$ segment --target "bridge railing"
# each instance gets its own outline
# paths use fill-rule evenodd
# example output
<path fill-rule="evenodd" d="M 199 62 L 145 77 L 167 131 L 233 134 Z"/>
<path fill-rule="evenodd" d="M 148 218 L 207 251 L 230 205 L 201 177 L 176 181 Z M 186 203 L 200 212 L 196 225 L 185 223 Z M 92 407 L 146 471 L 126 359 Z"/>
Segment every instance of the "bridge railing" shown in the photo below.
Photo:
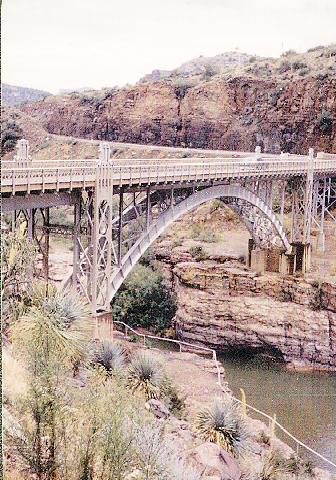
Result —
<path fill-rule="evenodd" d="M 308 169 L 309 164 L 308 160 L 293 158 L 288 160 L 240 161 L 229 161 L 213 162 L 211 158 L 201 162 L 164 161 L 154 164 L 145 161 L 139 164 L 129 163 L 113 165 L 113 183 L 120 186 L 124 185 L 168 183 L 177 183 L 193 181 L 221 180 L 227 178 L 235 179 L 251 177 L 251 178 L 305 175 Z M 33 166 L 9 168 L 2 168 L 2 190 L 15 192 L 17 190 L 24 191 L 52 189 L 58 190 L 64 188 L 83 188 L 95 186 L 97 165 L 92 161 L 89 165 L 85 163 L 79 166 L 48 166 L 39 167 Z M 315 159 L 314 164 L 314 173 L 336 174 L 336 161 L 332 159 Z"/>

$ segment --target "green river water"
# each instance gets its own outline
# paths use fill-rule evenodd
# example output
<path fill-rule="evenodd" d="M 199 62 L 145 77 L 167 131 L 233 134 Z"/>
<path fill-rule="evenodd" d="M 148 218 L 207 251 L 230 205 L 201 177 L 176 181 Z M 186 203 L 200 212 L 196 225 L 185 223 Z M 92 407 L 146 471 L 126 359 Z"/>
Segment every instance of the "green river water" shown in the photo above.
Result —
<path fill-rule="evenodd" d="M 231 353 L 222 355 L 220 359 L 226 371 L 226 378 L 233 393 L 240 399 L 240 388 L 244 388 L 247 399 L 247 403 L 272 416 L 275 412 L 279 422 L 289 431 L 303 442 L 332 461 L 336 464 L 336 373 L 316 372 L 310 372 L 304 373 L 287 370 L 284 366 L 261 356 L 257 357 L 238 356 Z M 332 467 L 328 467 L 312 455 L 308 456 L 315 464 L 335 472 Z M 293 447 L 288 439 L 277 431 L 277 436 Z"/>

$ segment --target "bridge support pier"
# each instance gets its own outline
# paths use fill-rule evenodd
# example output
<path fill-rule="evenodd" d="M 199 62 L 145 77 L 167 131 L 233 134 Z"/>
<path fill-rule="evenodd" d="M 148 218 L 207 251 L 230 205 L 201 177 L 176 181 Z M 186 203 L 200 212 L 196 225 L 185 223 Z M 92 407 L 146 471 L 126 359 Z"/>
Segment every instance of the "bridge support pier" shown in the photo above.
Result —
<path fill-rule="evenodd" d="M 279 269 L 280 273 L 285 274 L 291 275 L 297 273 L 301 273 L 303 274 L 310 270 L 311 264 L 311 244 L 307 243 L 296 242 L 292 244 L 292 254 L 283 253 L 280 257 L 279 264 Z"/>
<path fill-rule="evenodd" d="M 98 313 L 95 317 L 95 327 L 94 338 L 101 340 L 113 340 L 113 320 L 111 310 L 106 312 Z"/>

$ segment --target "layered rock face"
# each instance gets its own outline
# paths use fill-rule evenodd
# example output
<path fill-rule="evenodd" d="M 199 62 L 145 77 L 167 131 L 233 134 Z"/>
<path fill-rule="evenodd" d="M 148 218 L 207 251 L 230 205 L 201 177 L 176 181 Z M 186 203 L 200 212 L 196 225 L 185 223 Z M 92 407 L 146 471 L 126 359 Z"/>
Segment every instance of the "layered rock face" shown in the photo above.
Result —
<path fill-rule="evenodd" d="M 311 78 L 286 82 L 239 77 L 228 79 L 217 77 L 210 81 L 201 83 L 193 87 L 182 87 L 170 82 L 143 83 L 138 85 L 91 96 L 74 94 L 58 97 L 48 97 L 44 101 L 23 105 L 22 110 L 38 118 L 49 133 L 72 136 L 148 144 L 223 149 L 253 150 L 258 143 L 266 151 L 276 153 L 283 151 L 294 153 L 305 153 L 311 147 L 328 152 L 336 152 L 336 90 L 336 78 L 321 79 Z"/>
<path fill-rule="evenodd" d="M 176 317 L 176 328 L 180 337 L 186 340 L 207 344 L 220 351 L 230 348 L 265 351 L 281 355 L 284 361 L 297 368 L 336 369 L 336 285 L 325 282 L 320 285 L 298 278 L 276 274 L 266 274 L 258 277 L 252 272 L 232 266 L 232 262 L 227 261 L 222 264 L 215 262 L 183 262 L 170 266 L 178 301 L 178 309 Z"/>

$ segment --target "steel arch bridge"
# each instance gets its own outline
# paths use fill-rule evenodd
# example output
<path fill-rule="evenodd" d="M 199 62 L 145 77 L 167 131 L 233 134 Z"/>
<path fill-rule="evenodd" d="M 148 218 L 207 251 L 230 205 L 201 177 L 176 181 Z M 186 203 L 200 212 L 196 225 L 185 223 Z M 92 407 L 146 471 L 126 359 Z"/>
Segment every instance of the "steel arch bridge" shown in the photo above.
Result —
<path fill-rule="evenodd" d="M 49 237 L 51 233 L 70 234 L 73 239 L 73 273 L 65 283 L 75 285 L 91 303 L 93 313 L 110 311 L 111 300 L 127 276 L 150 245 L 175 221 L 181 216 L 207 201 L 219 198 L 237 213 L 248 229 L 253 240 L 250 255 L 253 260 L 273 249 L 278 251 L 278 269 L 285 273 L 308 270 L 310 264 L 312 228 L 318 229 L 320 248 L 324 249 L 325 220 L 328 216 L 336 224 L 336 155 L 318 153 L 316 157 L 311 149 L 307 156 L 284 154 L 278 155 L 262 154 L 258 146 L 255 152 L 218 152 L 216 157 L 199 158 L 133 159 L 111 159 L 109 144 L 101 144 L 98 160 L 63 160 L 35 161 L 30 158 L 28 141 L 22 139 L 18 144 L 18 152 L 12 161 L 2 163 L 2 212 L 12 212 L 14 226 L 23 220 L 27 223 L 26 234 L 36 242 L 42 255 L 45 274 L 48 280 Z M 61 205 L 73 205 L 74 214 L 72 227 L 50 224 L 50 208 Z M 289 209 L 291 218 L 291 228 L 287 232 L 284 225 L 284 215 Z"/>

